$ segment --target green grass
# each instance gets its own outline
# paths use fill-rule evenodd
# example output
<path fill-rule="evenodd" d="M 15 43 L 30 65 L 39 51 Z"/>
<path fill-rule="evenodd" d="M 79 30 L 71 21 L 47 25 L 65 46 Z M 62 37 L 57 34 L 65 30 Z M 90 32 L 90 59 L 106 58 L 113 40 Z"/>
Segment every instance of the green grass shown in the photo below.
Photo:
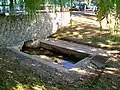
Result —
<path fill-rule="evenodd" d="M 17 62 L 10 61 L 4 58 L 1 58 L 0 63 L 0 90 L 60 90 L 65 87 L 60 84 L 56 84 L 55 82 L 51 81 L 47 81 L 42 79 L 42 78 L 28 70 L 24 68 L 23 68 L 16 63 Z M 34 88 L 39 88 L 37 89 Z"/>
<path fill-rule="evenodd" d="M 117 75 L 116 70 L 114 71 L 115 70 L 111 71 L 114 73 L 102 73 L 104 74 L 100 77 L 96 79 L 94 78 L 96 77 L 92 77 L 80 83 L 76 82 L 76 84 L 71 86 L 63 85 L 61 83 L 57 83 L 51 80 L 52 81 L 48 81 L 39 76 L 32 72 L 26 69 L 21 67 L 17 62 L 7 60 L 6 58 L 0 58 L 0 90 L 119 90 L 120 88 L 120 70 L 120 61 L 118 62 L 114 62 L 110 64 L 108 68 L 110 68 L 110 67 L 118 69 L 117 71 L 118 73 Z M 108 71 L 107 69 L 106 71 Z M 118 67 L 115 67 L 116 66 Z"/>
<path fill-rule="evenodd" d="M 110 75 L 104 75 L 102 76 L 98 79 L 94 80 L 94 78 L 88 80 L 87 83 L 84 84 L 80 86 L 77 90 L 119 90 L 120 88 L 120 77 L 118 77 Z"/>

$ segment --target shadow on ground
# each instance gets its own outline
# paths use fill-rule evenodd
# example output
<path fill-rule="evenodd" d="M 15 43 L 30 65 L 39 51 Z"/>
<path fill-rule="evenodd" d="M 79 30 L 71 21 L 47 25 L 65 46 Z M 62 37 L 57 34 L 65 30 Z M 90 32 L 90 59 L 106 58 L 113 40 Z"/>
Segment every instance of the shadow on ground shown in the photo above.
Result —
<path fill-rule="evenodd" d="M 65 90 L 65 86 L 54 82 L 45 80 L 41 77 L 40 77 L 30 70 L 25 69 L 27 68 L 22 68 L 19 64 L 18 62 L 7 60 L 9 59 L 5 57 L 3 58 L 4 57 L 0 58 L 0 90 L 62 90 L 60 89 Z"/>
<path fill-rule="evenodd" d="M 81 41 L 83 41 L 87 43 L 90 43 L 101 46 L 102 47 L 106 47 L 112 49 L 120 49 L 120 38 L 119 40 L 120 36 L 120 32 L 116 33 L 118 34 L 113 34 L 110 30 L 106 29 L 104 29 L 101 31 L 99 27 L 98 22 L 97 22 L 95 17 L 91 16 L 79 16 L 79 18 L 75 20 L 74 21 L 74 17 L 69 26 L 64 27 L 59 30 L 57 30 L 59 31 L 50 37 L 58 39 L 63 38 L 72 38 L 77 39 Z"/>
<path fill-rule="evenodd" d="M 29 71 L 24 68 L 22 68 L 19 64 L 19 63 L 12 61 L 7 60 L 5 56 L 4 58 L 0 58 L 0 90 L 118 90 L 120 87 L 120 68 L 119 70 L 120 64 L 119 66 L 120 61 L 111 61 L 107 67 L 102 74 L 96 77 L 92 77 L 82 82 L 80 81 L 77 87 L 76 85 L 68 86 L 66 84 L 66 86 L 59 83 L 52 82 L 52 80 L 50 81 L 48 81 L 37 75 L 33 72 Z"/>

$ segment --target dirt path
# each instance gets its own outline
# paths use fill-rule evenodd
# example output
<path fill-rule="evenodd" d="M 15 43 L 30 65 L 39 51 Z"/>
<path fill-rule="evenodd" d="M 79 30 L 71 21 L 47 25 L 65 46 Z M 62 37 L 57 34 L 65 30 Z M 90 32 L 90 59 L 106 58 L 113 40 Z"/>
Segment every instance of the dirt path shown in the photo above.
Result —
<path fill-rule="evenodd" d="M 101 32 L 99 24 L 97 21 L 97 18 L 94 16 L 90 16 L 86 15 L 76 14 L 77 15 L 72 15 L 71 19 L 72 17 L 72 19 L 71 23 L 67 26 L 62 28 L 59 30 L 57 30 L 59 31 L 50 37 L 57 39 L 64 38 L 71 38 L 79 40 L 87 43 L 91 43 L 95 45 L 98 45 L 102 47 L 115 49 L 120 49 L 120 33 L 119 33 L 115 35 L 112 33 L 107 29 L 104 29 L 107 27 L 104 27 L 104 28 Z"/>

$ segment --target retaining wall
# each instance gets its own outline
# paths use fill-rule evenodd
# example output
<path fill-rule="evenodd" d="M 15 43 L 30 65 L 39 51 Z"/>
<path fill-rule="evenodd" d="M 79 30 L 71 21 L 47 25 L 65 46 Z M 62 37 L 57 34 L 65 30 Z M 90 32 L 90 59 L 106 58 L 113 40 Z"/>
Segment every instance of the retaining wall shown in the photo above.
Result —
<path fill-rule="evenodd" d="M 28 15 L 20 15 L 4 16 L 0 16 L 0 46 L 3 47 L 12 47 L 20 45 L 22 45 L 25 41 L 37 39 L 43 39 L 56 32 L 60 27 L 65 26 L 69 23 L 70 19 L 70 13 L 68 12 L 59 12 L 55 13 L 38 13 L 34 16 Z"/>

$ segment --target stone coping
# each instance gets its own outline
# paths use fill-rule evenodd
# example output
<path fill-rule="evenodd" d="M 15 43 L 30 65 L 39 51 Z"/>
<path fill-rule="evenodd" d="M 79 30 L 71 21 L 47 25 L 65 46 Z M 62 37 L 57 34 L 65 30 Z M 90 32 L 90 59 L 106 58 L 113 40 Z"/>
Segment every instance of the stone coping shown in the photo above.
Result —
<path fill-rule="evenodd" d="M 32 71 L 33 72 L 46 79 L 49 80 L 55 81 L 60 83 L 67 84 L 75 83 L 76 81 L 80 81 L 92 74 L 94 74 L 89 72 L 88 72 L 84 70 L 82 70 L 79 68 L 66 69 L 66 68 L 60 66 L 43 59 L 35 57 L 32 56 L 22 52 L 13 48 L 0 48 L 0 53 L 1 51 L 0 55 L 1 59 L 3 57 L 8 57 L 6 58 L 10 61 L 16 61 L 18 62 L 20 66 Z"/>
<path fill-rule="evenodd" d="M 81 44 L 79 44 L 75 43 L 62 40 L 54 40 L 50 39 L 46 39 L 44 40 L 40 40 L 40 46 L 44 48 L 50 49 L 53 48 L 51 49 L 56 49 L 57 50 L 62 49 L 62 52 L 65 48 L 68 52 L 67 53 L 71 52 L 72 54 L 72 52 L 79 55 L 81 53 L 87 54 L 90 55 L 96 55 L 107 56 L 107 53 L 103 50 L 99 48 L 89 47 L 85 45 Z"/>

